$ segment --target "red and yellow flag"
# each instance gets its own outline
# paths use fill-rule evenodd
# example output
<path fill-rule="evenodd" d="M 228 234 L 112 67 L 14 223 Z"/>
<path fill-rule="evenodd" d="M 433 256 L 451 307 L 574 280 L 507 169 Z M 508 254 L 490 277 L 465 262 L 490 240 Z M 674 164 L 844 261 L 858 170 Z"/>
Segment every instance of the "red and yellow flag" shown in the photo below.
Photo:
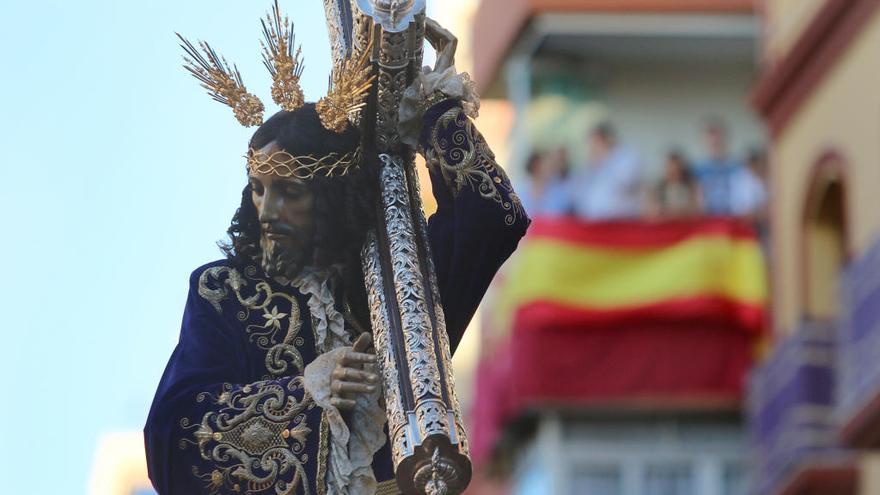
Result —
<path fill-rule="evenodd" d="M 745 223 L 729 219 L 708 219 L 696 221 L 583 223 L 568 219 L 539 219 L 534 222 L 511 264 L 495 303 L 496 324 L 501 328 L 575 325 L 584 330 L 624 324 L 653 323 L 693 323 L 735 325 L 747 332 L 758 332 L 763 328 L 767 286 L 763 257 L 753 229 Z"/>

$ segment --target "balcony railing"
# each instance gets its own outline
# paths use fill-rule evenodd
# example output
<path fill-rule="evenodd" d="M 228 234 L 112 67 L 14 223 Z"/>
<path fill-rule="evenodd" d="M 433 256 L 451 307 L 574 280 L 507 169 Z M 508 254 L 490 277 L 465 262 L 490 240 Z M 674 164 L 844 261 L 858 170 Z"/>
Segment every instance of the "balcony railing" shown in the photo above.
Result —
<path fill-rule="evenodd" d="M 842 286 L 842 315 L 838 338 L 839 348 L 840 399 L 837 410 L 843 426 L 843 438 L 851 446 L 877 448 L 880 444 L 880 358 L 880 241 L 846 269 Z"/>
<path fill-rule="evenodd" d="M 836 324 L 828 322 L 811 322 L 802 324 L 794 333 L 779 344 L 768 361 L 755 371 L 749 389 L 749 424 L 752 440 L 754 485 L 753 494 L 770 494 L 792 493 L 799 484 L 808 484 L 814 489 L 820 488 L 813 476 L 837 484 L 842 476 L 844 484 L 851 476 L 849 455 L 840 445 L 834 413 L 838 364 Z M 816 493 L 850 493 L 850 491 L 817 491 Z"/>

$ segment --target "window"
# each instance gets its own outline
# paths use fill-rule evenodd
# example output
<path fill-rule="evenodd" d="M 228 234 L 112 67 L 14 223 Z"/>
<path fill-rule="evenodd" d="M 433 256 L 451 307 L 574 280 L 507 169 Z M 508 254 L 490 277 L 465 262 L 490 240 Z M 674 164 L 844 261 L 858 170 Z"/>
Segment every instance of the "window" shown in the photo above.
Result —
<path fill-rule="evenodd" d="M 560 418 L 551 416 L 543 419 L 535 438 L 518 459 L 512 493 L 519 495 L 718 495 L 745 495 L 748 478 L 746 463 L 747 441 L 739 418 L 686 418 L 670 417 L 648 418 L 636 417 L 623 419 L 602 417 L 585 419 L 581 417 Z"/>
<path fill-rule="evenodd" d="M 571 479 L 569 492 L 573 495 L 580 495 L 584 494 L 597 495 L 622 495 L 622 486 L 621 473 L 619 468 L 612 466 L 583 466 L 576 469 Z"/>
<path fill-rule="evenodd" d="M 695 495 L 692 471 L 689 465 L 649 465 L 645 470 L 644 479 L 645 495 Z"/>
<path fill-rule="evenodd" d="M 730 463 L 724 466 L 722 483 L 723 483 L 722 491 L 723 495 L 746 495 L 747 491 L 747 473 L 746 469 L 742 464 L 736 463 Z"/>
<path fill-rule="evenodd" d="M 833 154 L 826 154 L 816 165 L 807 194 L 804 211 L 803 240 L 803 264 L 805 280 L 803 286 L 803 313 L 811 319 L 828 320 L 836 317 L 839 311 L 838 304 L 838 278 L 847 258 L 846 205 L 846 193 L 844 179 L 844 165 L 841 157 Z"/>

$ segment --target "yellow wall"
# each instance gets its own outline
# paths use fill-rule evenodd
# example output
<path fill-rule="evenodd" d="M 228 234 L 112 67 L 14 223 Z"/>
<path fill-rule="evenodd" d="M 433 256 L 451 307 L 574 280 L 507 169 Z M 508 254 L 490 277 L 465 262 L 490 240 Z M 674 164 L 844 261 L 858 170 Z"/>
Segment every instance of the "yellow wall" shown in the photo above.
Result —
<path fill-rule="evenodd" d="M 864 495 L 871 495 L 880 493 L 880 454 L 876 453 L 868 453 L 861 455 L 858 464 L 860 472 L 858 481 L 860 493 Z"/>
<path fill-rule="evenodd" d="M 775 325 L 778 331 L 789 332 L 802 315 L 801 288 L 805 278 L 801 272 L 802 216 L 813 167 L 826 151 L 833 149 L 842 154 L 847 163 L 848 171 L 845 181 L 847 189 L 848 243 L 854 254 L 862 252 L 880 231 L 880 203 L 878 199 L 880 182 L 880 71 L 880 14 L 878 12 L 851 44 L 848 50 L 814 91 L 774 143 L 772 160 L 773 174 L 773 194 L 772 217 L 774 232 Z"/>
<path fill-rule="evenodd" d="M 821 7 L 828 0 L 764 0 L 765 35 L 764 44 L 764 58 L 771 62 L 783 56 L 791 47 L 805 28 L 813 18 Z"/>

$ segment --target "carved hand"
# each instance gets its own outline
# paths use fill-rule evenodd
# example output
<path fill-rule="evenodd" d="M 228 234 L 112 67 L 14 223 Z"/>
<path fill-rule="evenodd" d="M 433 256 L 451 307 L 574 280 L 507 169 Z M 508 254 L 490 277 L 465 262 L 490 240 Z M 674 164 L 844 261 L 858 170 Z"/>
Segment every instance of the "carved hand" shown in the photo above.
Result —
<path fill-rule="evenodd" d="M 456 52 L 458 40 L 451 32 L 441 26 L 438 22 L 430 18 L 426 18 L 425 37 L 437 53 L 437 58 L 434 70 L 437 72 L 442 72 L 447 69 L 454 66 Z"/>
<path fill-rule="evenodd" d="M 375 392 L 380 376 L 364 369 L 364 365 L 377 363 L 375 355 L 367 352 L 373 342 L 370 334 L 365 332 L 360 335 L 353 345 L 352 349 L 343 353 L 331 375 L 331 404 L 341 410 L 350 410 L 354 408 L 357 394 L 370 393 Z"/>

